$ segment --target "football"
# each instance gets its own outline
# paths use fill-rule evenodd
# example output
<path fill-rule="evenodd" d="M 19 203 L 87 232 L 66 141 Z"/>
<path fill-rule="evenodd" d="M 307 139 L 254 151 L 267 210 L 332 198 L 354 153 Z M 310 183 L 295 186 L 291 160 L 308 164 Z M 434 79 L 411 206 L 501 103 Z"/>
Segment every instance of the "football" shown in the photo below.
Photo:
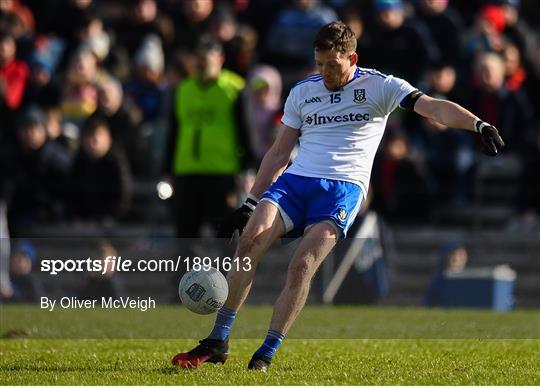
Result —
<path fill-rule="evenodd" d="M 181 279 L 179 285 L 179 295 L 182 302 L 189 310 L 198 314 L 210 314 L 215 312 L 221 308 L 227 299 L 228 293 L 228 286 L 227 281 L 224 275 L 213 267 L 207 270 L 191 271 L 186 273 Z"/>

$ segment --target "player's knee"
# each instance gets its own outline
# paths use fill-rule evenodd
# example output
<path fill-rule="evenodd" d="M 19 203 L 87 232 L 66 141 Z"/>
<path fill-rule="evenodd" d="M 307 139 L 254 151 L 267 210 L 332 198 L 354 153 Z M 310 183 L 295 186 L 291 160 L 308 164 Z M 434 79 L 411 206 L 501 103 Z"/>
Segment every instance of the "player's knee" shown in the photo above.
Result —
<path fill-rule="evenodd" d="M 265 239 L 269 238 L 269 229 L 263 225 L 256 225 L 254 226 L 248 225 L 244 231 L 239 238 L 239 248 L 244 251 L 249 251 L 264 243 Z"/>

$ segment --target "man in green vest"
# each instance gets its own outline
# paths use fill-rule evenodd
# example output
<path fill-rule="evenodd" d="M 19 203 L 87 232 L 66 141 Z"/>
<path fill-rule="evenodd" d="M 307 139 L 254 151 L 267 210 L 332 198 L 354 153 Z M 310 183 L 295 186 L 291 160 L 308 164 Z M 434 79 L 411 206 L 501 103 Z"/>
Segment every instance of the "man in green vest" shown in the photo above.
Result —
<path fill-rule="evenodd" d="M 242 102 L 240 95 L 245 83 L 242 77 L 222 67 L 225 59 L 221 45 L 210 37 L 203 36 L 197 46 L 197 71 L 195 75 L 182 80 L 175 90 L 173 109 L 173 125 L 170 132 L 167 156 L 165 167 L 174 180 L 175 198 L 175 217 L 177 237 L 199 237 L 202 224 L 208 223 L 215 228 L 218 222 L 235 206 L 235 176 L 253 160 L 245 123 Z"/>

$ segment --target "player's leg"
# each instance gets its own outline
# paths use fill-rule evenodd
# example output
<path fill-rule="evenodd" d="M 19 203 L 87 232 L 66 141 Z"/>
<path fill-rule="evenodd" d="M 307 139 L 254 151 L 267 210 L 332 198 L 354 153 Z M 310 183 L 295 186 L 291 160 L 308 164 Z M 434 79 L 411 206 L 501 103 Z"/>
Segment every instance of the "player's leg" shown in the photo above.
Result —
<path fill-rule="evenodd" d="M 307 231 L 295 253 L 288 269 L 286 283 L 279 297 L 276 301 L 269 331 L 263 344 L 255 353 L 248 366 L 249 369 L 266 371 L 277 348 L 290 328 L 305 304 L 309 291 L 312 278 L 321 264 L 335 245 L 340 232 L 331 223 L 321 222 L 314 225 Z"/>
<path fill-rule="evenodd" d="M 249 292 L 258 263 L 262 256 L 274 241 L 281 236 L 299 226 L 304 216 L 303 211 L 303 199 L 301 194 L 307 178 L 285 173 L 280 176 L 265 193 L 241 235 L 235 257 L 250 257 L 251 267 L 248 271 L 242 268 L 230 271 L 227 278 L 229 285 L 229 297 L 224 307 L 237 311 L 243 304 Z"/>
<path fill-rule="evenodd" d="M 316 271 L 335 244 L 338 238 L 344 237 L 355 218 L 361 206 L 363 195 L 360 187 L 354 183 L 320 178 L 310 178 L 305 185 L 304 195 L 306 199 L 306 217 L 303 225 L 309 225 L 304 232 L 304 238 L 297 249 L 289 267 L 286 284 L 276 303 L 269 331 L 263 344 L 255 353 L 247 368 L 266 371 L 275 352 L 289 329 L 303 307 L 308 295 L 311 281 Z"/>
<path fill-rule="evenodd" d="M 210 339 L 224 340 L 228 338 L 231 327 L 236 317 L 237 312 L 241 307 L 249 294 L 254 276 L 260 260 L 272 243 L 285 232 L 284 224 L 275 205 L 263 200 L 257 207 L 240 237 L 234 258 L 240 257 L 242 265 L 232 267 L 227 276 L 229 292 L 227 300 L 222 308 L 218 311 L 214 327 L 208 337 Z"/>
<path fill-rule="evenodd" d="M 219 362 L 224 363 L 228 355 L 228 335 L 237 311 L 243 304 L 249 292 L 257 266 L 261 258 L 271 244 L 285 232 L 285 227 L 276 205 L 263 200 L 256 208 L 239 240 L 238 246 L 235 257 L 247 257 L 251 260 L 249 270 L 243 267 L 231 269 L 227 277 L 229 288 L 229 293 L 227 301 L 222 309 L 218 312 L 213 330 L 207 338 L 201 341 L 197 347 L 186 353 L 179 353 L 173 358 L 172 363 L 185 368 L 195 368 L 205 362 L 215 363 Z"/>
<path fill-rule="evenodd" d="M 329 223 L 325 222 L 320 222 L 312 226 L 302 240 L 294 255 L 288 269 L 287 278 L 285 286 L 276 302 L 271 322 L 270 328 L 286 334 L 289 330 L 305 303 L 308 295 L 312 279 L 321 264 L 335 245 L 338 237 L 336 228 Z"/>
<path fill-rule="evenodd" d="M 229 293 L 228 298 L 224 306 L 230 309 L 237 311 L 243 304 L 249 293 L 256 270 L 260 260 L 269 247 L 280 237 L 285 233 L 285 226 L 278 209 L 276 205 L 268 201 L 261 201 L 255 210 L 239 239 L 238 246 L 234 257 L 249 258 L 249 266 L 240 266 L 240 268 L 233 268 L 228 273 L 227 278 L 229 286 Z"/>

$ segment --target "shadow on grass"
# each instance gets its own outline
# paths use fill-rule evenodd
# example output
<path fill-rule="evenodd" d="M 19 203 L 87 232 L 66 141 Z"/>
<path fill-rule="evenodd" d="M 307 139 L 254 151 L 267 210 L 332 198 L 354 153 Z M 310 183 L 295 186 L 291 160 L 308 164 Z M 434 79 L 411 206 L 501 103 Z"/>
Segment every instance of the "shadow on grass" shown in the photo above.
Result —
<path fill-rule="evenodd" d="M 31 329 L 25 328 L 23 329 L 13 329 L 5 331 L 1 336 L 2 339 L 13 339 L 30 338 L 32 337 L 32 333 Z"/>

